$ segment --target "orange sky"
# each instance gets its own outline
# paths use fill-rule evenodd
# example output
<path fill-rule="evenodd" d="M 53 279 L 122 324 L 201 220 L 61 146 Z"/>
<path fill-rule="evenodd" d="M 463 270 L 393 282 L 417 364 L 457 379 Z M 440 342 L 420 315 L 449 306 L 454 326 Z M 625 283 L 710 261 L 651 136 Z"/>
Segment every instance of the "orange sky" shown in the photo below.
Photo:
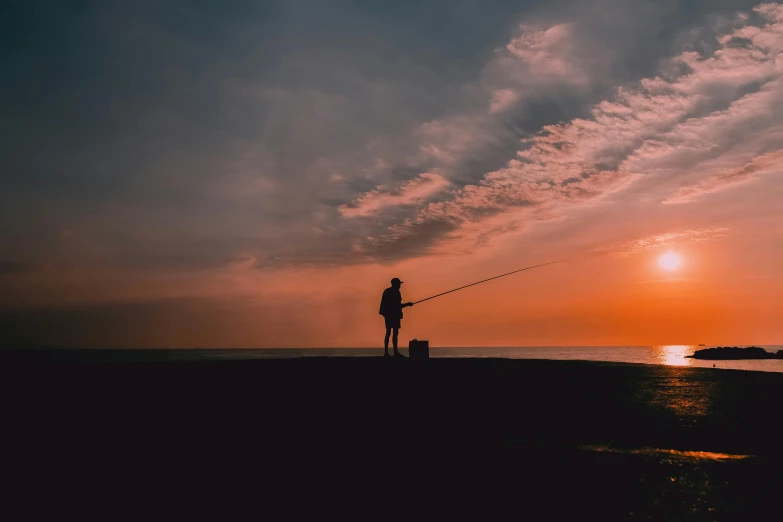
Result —
<path fill-rule="evenodd" d="M 178 347 L 318 347 L 379 346 L 383 333 L 383 318 L 377 315 L 378 300 L 391 275 L 403 278 L 403 299 L 416 300 L 468 283 L 521 267 L 567 256 L 573 260 L 528 271 L 429 301 L 406 311 L 400 338 L 405 342 L 413 337 L 429 339 L 434 346 L 715 344 L 775 344 L 779 342 L 782 285 L 777 262 L 780 257 L 781 233 L 737 229 L 715 233 L 716 238 L 682 239 L 629 254 L 628 244 L 619 243 L 616 252 L 594 252 L 605 247 L 601 240 L 588 249 L 588 240 L 580 233 L 581 248 L 571 247 L 567 237 L 559 244 L 544 250 L 536 240 L 537 231 L 508 235 L 484 251 L 471 255 L 423 257 L 385 266 L 375 265 L 330 269 L 293 269 L 260 272 L 250 266 L 238 265 L 218 271 L 126 280 L 127 273 L 73 273 L 71 282 L 56 281 L 56 300 L 88 303 L 83 317 L 73 314 L 67 319 L 71 326 L 53 326 L 91 345 Z M 682 255 L 683 265 L 672 273 L 658 267 L 658 256 L 671 249 Z M 109 315 L 93 312 L 118 297 L 129 303 L 142 303 L 136 311 L 131 304 Z M 39 294 L 42 304 L 55 299 L 44 292 Z M 80 296 L 75 290 L 89 287 L 93 294 Z"/>

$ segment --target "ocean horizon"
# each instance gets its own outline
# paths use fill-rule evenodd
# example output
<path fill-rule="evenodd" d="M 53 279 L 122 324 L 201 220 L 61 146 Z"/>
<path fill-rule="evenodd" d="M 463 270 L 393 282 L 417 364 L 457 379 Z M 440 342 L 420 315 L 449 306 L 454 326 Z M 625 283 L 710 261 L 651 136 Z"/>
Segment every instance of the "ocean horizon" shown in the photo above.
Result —
<path fill-rule="evenodd" d="M 697 350 L 706 347 L 694 345 L 642 346 L 531 346 L 509 347 L 430 347 L 430 358 L 483 358 L 559 360 L 658 365 L 682 367 L 709 368 L 783 373 L 783 359 L 743 360 L 703 360 L 688 358 Z M 155 353 L 154 360 L 179 361 L 220 360 L 245 360 L 320 357 L 377 357 L 383 354 L 383 348 L 315 348 L 177 348 L 171 349 L 149 348 L 107 350 L 118 354 L 115 360 L 133 360 L 145 358 L 146 354 Z M 783 349 L 782 345 L 758 345 L 771 353 Z M 407 355 L 408 347 L 400 347 L 400 353 Z M 89 351 L 104 351 L 98 347 Z"/>

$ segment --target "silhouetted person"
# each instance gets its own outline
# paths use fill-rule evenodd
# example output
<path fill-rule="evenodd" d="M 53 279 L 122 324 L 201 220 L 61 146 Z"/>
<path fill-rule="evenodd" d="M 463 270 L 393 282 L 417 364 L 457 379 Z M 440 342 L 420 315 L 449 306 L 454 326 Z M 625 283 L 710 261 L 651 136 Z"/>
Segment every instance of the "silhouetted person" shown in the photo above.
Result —
<path fill-rule="evenodd" d="M 401 320 L 403 316 L 402 308 L 413 306 L 412 302 L 402 303 L 402 297 L 400 292 L 401 280 L 395 277 L 391 281 L 391 287 L 384 290 L 380 305 L 379 314 L 383 316 L 385 320 L 386 332 L 384 341 L 385 357 L 389 356 L 388 348 L 390 333 L 392 336 L 392 340 L 394 352 L 394 356 L 402 356 L 398 351 L 398 332 L 401 326 Z"/>

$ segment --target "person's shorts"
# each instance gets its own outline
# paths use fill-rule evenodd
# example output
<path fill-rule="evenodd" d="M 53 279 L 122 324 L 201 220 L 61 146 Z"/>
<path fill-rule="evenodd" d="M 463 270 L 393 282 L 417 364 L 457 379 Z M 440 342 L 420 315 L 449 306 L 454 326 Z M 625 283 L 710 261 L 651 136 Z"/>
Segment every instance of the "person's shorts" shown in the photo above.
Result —
<path fill-rule="evenodd" d="M 385 321 L 386 328 L 395 328 L 399 329 L 401 326 L 401 322 L 400 318 L 388 317 L 384 317 Z"/>

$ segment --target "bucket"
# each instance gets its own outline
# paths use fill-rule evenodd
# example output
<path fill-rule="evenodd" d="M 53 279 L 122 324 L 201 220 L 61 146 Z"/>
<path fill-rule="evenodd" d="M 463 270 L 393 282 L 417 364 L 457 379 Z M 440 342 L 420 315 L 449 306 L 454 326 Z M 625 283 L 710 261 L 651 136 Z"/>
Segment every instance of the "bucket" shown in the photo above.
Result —
<path fill-rule="evenodd" d="M 414 339 L 409 342 L 409 359 L 429 359 L 429 345 L 427 340 L 420 340 Z"/>

